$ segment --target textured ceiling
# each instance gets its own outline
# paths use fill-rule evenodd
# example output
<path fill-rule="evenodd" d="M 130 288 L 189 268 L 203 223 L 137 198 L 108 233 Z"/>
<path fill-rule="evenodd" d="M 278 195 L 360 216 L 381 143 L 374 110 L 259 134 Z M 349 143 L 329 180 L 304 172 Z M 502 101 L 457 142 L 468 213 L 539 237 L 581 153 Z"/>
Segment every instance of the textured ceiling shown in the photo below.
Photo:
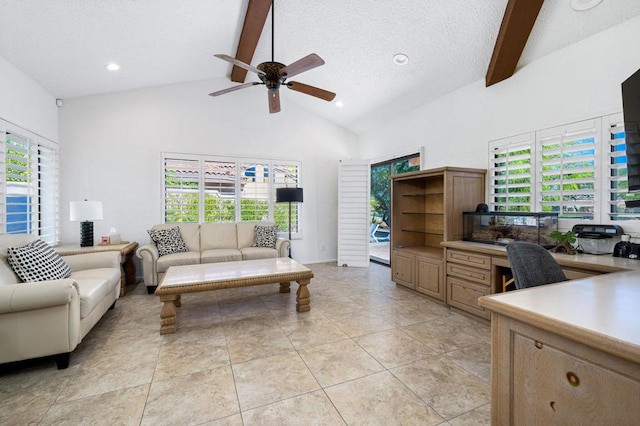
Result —
<path fill-rule="evenodd" d="M 344 105 L 341 109 L 332 104 L 285 89 L 281 91 L 283 114 L 290 108 L 303 107 L 357 133 L 367 131 L 374 124 L 391 118 L 470 83 L 484 78 L 508 0 L 391 0 L 275 0 L 275 60 L 288 64 L 314 51 L 325 60 L 326 65 L 297 76 L 295 80 L 335 92 Z M 231 65 L 211 56 L 215 53 L 235 54 L 248 0 L 0 0 L 0 55 L 38 83 L 56 98 L 70 98 L 195 80 L 212 79 L 211 92 L 237 84 L 228 81 Z M 583 12 L 572 11 L 569 0 L 545 0 L 518 67 L 640 14 L 640 0 L 604 0 L 594 9 Z M 252 65 L 271 60 L 271 20 L 269 16 Z M 397 66 L 392 61 L 393 54 L 402 52 L 411 58 L 406 66 Z M 255 102 L 267 103 L 263 85 L 244 89 L 256 92 Z M 118 72 L 106 72 L 104 64 L 114 61 L 122 66 Z M 210 101 L 223 103 L 231 93 Z M 250 72 L 246 81 L 258 80 Z"/>

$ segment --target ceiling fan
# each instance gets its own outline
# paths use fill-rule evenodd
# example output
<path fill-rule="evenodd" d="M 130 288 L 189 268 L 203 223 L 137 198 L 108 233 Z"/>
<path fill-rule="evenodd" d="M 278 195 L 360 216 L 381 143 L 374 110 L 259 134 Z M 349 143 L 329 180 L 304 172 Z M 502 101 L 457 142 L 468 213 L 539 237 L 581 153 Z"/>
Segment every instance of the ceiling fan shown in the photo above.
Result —
<path fill-rule="evenodd" d="M 218 91 L 208 94 L 211 96 L 217 96 L 221 95 L 255 85 L 265 85 L 268 89 L 269 113 L 275 113 L 280 112 L 280 105 L 279 90 L 281 86 L 285 86 L 292 90 L 322 99 L 330 102 L 335 98 L 336 94 L 316 87 L 293 81 L 287 81 L 287 79 L 294 76 L 322 65 L 325 63 L 317 54 L 313 53 L 306 56 L 288 65 L 283 64 L 274 60 L 274 0 L 272 0 L 271 9 L 272 25 L 271 56 L 271 61 L 262 63 L 255 67 L 238 60 L 228 55 L 222 54 L 213 55 L 237 66 L 257 74 L 261 82 L 254 82 L 246 83 Z"/>

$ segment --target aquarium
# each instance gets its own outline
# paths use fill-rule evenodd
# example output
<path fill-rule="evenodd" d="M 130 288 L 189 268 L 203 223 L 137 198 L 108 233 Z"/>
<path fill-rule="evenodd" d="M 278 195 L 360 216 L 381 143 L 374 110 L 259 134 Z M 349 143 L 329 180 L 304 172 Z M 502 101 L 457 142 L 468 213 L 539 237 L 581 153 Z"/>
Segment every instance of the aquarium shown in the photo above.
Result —
<path fill-rule="evenodd" d="M 523 241 L 535 243 L 548 248 L 557 245 L 555 239 L 550 237 L 550 233 L 558 229 L 558 213 L 493 212 L 481 213 L 477 212 L 463 212 L 463 240 L 484 243 L 505 245 L 513 241 Z"/>

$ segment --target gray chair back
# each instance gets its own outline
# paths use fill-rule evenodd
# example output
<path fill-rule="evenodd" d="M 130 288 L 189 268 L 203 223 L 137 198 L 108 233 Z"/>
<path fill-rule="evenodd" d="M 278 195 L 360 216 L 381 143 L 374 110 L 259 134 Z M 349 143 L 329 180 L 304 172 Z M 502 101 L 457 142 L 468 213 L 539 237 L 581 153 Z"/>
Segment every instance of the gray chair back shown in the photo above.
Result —
<path fill-rule="evenodd" d="M 507 244 L 506 249 L 517 289 L 525 288 L 559 282 L 568 280 L 560 266 L 547 250 L 537 244 L 519 241 L 515 241 Z"/>

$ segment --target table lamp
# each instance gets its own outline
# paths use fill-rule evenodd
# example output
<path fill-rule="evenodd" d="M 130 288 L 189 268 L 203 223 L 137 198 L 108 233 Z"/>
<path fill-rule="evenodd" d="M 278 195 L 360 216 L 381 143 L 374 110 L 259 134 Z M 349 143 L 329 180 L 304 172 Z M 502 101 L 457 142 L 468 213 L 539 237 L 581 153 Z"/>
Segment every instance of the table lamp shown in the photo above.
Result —
<path fill-rule="evenodd" d="M 81 236 L 80 247 L 87 247 L 94 245 L 93 239 L 94 235 L 93 224 L 93 220 L 103 220 L 103 213 L 102 202 L 98 201 L 70 201 L 70 221 L 81 221 Z"/>
<path fill-rule="evenodd" d="M 291 203 L 296 202 L 300 203 L 303 202 L 303 188 L 276 188 L 276 202 L 289 202 L 289 222 L 288 226 L 290 246 L 289 247 L 289 257 L 292 258 L 291 251 Z"/>

